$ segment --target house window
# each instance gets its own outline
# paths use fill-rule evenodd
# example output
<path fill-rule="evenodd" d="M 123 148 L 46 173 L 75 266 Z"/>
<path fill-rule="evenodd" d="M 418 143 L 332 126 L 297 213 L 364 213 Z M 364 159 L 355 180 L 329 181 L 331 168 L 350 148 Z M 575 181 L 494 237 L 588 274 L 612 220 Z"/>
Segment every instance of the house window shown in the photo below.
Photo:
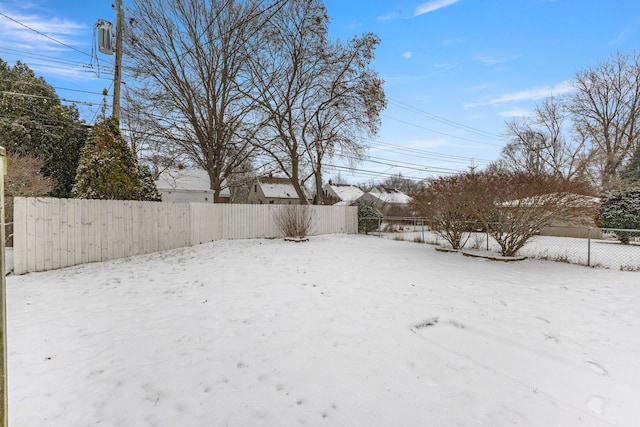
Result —
<path fill-rule="evenodd" d="M 274 204 L 274 200 L 270 200 L 269 203 L 270 204 Z"/>

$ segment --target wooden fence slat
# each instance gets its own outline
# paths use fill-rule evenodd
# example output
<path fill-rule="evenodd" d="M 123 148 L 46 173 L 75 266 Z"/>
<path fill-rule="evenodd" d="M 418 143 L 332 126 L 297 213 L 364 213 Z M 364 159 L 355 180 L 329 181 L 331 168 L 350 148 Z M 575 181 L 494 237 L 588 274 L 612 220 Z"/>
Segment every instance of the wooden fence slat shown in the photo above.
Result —
<path fill-rule="evenodd" d="M 68 250 L 69 246 L 68 231 L 68 204 L 66 199 L 58 199 L 59 207 L 59 264 L 58 268 L 62 268 L 69 265 L 68 260 Z"/>
<path fill-rule="evenodd" d="M 29 271 L 26 262 L 28 260 L 27 219 L 27 206 L 28 200 L 21 197 L 16 197 L 14 200 L 14 256 L 14 270 L 15 274 L 22 274 Z"/>
<path fill-rule="evenodd" d="M 61 268 L 60 261 L 61 257 L 60 250 L 61 245 L 60 226 L 61 221 L 60 210 L 60 199 L 53 198 L 49 199 L 50 205 L 51 220 L 49 222 L 51 237 L 51 259 L 50 266 L 46 269 L 57 269 Z"/>

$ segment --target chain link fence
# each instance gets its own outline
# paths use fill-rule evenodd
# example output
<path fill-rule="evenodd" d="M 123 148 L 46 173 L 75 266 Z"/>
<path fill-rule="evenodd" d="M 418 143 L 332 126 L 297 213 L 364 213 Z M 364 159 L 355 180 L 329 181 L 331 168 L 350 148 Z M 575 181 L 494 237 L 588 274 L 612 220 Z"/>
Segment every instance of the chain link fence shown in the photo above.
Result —
<path fill-rule="evenodd" d="M 530 258 L 549 260 L 601 268 L 616 269 L 627 271 L 640 271 L 640 230 L 613 229 L 581 227 L 557 227 L 549 226 L 542 228 L 518 251 L 518 255 Z M 378 220 L 378 227 L 372 234 L 384 238 L 430 244 L 449 249 L 451 245 L 440 235 L 431 229 L 427 218 L 411 217 L 385 217 Z M 487 251 L 496 254 L 500 254 L 500 247 L 490 235 L 475 223 L 470 223 L 470 230 L 465 237 L 469 237 L 462 249 L 466 250 Z"/>

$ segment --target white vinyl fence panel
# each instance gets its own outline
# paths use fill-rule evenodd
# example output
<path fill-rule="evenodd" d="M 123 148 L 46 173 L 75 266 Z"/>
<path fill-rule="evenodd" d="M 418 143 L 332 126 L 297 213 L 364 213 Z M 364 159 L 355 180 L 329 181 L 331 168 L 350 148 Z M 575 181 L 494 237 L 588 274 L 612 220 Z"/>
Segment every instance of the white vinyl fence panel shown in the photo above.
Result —
<path fill-rule="evenodd" d="M 188 204 L 128 201 L 66 199 L 44 198 L 23 198 L 17 197 L 14 206 L 14 274 L 21 274 L 36 271 L 43 271 L 92 262 L 103 261 L 183 247 L 224 239 L 272 238 L 284 235 L 277 227 L 274 215 L 280 207 L 268 205 L 248 205 L 192 203 Z M 311 235 L 357 232 L 357 208 L 344 206 L 310 206 L 314 220 Z"/>

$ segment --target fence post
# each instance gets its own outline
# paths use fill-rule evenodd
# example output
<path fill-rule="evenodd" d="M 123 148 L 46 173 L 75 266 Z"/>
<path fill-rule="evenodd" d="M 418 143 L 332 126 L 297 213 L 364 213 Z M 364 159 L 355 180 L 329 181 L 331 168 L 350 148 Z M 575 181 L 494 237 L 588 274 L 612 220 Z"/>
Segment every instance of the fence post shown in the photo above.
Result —
<path fill-rule="evenodd" d="M 7 330 L 6 313 L 6 270 L 5 247 L 5 219 L 4 196 L 4 176 L 6 172 L 6 149 L 0 146 L 0 243 L 0 309 L 0 320 L 1 324 L 0 333 L 0 367 L 1 371 L 0 386 L 0 399 L 2 399 L 0 410 L 0 426 L 6 427 L 8 423 L 7 364 L 7 351 L 6 346 L 7 342 L 6 335 Z"/>
<path fill-rule="evenodd" d="M 590 266 L 591 247 L 591 227 L 589 227 L 588 230 L 588 242 L 587 261 L 587 266 L 591 267 Z"/>
<path fill-rule="evenodd" d="M 489 232 L 487 227 L 486 234 L 486 249 L 488 253 L 489 250 Z"/>

